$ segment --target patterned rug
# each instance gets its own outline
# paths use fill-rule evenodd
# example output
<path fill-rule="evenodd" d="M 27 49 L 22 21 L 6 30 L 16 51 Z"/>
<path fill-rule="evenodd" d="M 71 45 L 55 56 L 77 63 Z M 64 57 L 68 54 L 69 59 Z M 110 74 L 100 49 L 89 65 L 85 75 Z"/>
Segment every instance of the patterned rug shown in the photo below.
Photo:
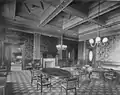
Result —
<path fill-rule="evenodd" d="M 56 84 L 53 88 L 52 86 L 51 92 L 48 88 L 44 88 L 43 90 L 43 93 L 41 94 L 40 89 L 38 91 L 37 89 L 35 80 L 31 86 L 31 84 L 30 79 L 31 75 L 29 71 L 25 70 L 23 71 L 16 71 L 10 72 L 7 78 L 6 95 L 61 95 L 66 95 L 64 89 L 61 94 L 61 91 L 60 84 Z M 84 80 L 80 82 L 80 86 L 81 87 L 77 88 L 77 95 L 120 95 L 120 85 L 111 84 L 106 82 L 104 82 L 100 80 L 93 81 L 89 82 L 88 80 Z M 74 95 L 74 91 L 69 91 L 69 95 Z"/>

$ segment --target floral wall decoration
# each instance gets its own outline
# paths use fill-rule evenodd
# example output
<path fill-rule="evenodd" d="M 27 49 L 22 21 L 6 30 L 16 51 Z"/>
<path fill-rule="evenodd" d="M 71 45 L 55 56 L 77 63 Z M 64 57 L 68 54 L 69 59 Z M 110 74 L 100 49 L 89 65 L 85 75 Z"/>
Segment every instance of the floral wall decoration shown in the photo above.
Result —
<path fill-rule="evenodd" d="M 112 62 L 116 62 L 114 63 L 118 62 L 120 65 L 119 61 L 120 63 L 120 35 L 111 35 L 113 36 L 109 36 L 108 39 L 109 39 L 107 43 L 103 46 L 100 46 L 96 47 L 96 61 Z"/>
<path fill-rule="evenodd" d="M 25 41 L 24 44 L 25 45 L 24 48 L 24 55 L 25 59 L 33 59 L 33 36 L 27 36 Z"/>

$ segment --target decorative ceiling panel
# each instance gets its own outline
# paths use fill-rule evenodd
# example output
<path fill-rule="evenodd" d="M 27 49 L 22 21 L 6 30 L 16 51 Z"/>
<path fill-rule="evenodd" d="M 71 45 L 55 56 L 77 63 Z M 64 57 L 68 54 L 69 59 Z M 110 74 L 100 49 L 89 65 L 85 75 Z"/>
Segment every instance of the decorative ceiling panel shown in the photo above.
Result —
<path fill-rule="evenodd" d="M 6 22 L 5 24 L 1 23 L 2 24 L 6 27 L 6 26 L 12 29 L 23 31 L 29 33 L 27 32 L 32 33 L 36 32 L 37 33 L 41 33 L 49 35 L 61 36 L 61 35 L 65 34 L 65 36 L 69 38 L 73 38 L 77 39 L 79 35 L 82 38 L 84 38 L 85 36 L 83 35 L 87 35 L 86 37 L 94 37 L 96 36 L 96 32 L 94 31 L 98 30 L 97 28 L 99 25 L 102 31 L 103 29 L 103 34 L 109 33 L 110 29 L 114 30 L 115 31 L 119 30 L 118 26 L 120 25 L 116 22 L 118 22 L 120 18 L 119 12 L 120 10 L 120 3 L 118 2 L 113 2 L 102 0 L 101 1 L 100 10 L 101 10 L 99 15 L 97 14 L 98 12 L 98 0 L 52 0 L 16 0 L 16 12 L 14 10 L 15 7 L 8 7 L 13 4 L 8 4 L 14 2 L 13 3 L 15 4 L 15 2 L 11 1 L 12 2 L 6 2 L 6 0 L 4 0 L 2 6 L 0 6 L 1 9 L 4 9 L 4 11 L 1 10 L 1 14 L 3 12 L 7 14 L 10 14 L 10 17 L 6 16 L 4 16 Z M 13 10 L 13 11 L 10 10 L 14 9 Z M 7 3 L 8 5 L 6 6 Z M 99 20 L 98 18 L 99 16 Z M 115 26 L 114 24 L 115 22 Z"/>

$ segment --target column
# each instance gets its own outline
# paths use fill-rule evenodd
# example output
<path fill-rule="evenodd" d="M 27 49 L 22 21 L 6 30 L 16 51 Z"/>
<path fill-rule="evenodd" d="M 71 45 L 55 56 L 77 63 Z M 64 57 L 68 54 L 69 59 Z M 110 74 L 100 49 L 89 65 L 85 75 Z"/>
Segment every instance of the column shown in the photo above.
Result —
<path fill-rule="evenodd" d="M 86 52 L 87 54 L 86 45 L 86 41 L 84 41 L 83 54 L 83 65 L 86 65 L 87 63 L 87 55 Z"/>
<path fill-rule="evenodd" d="M 78 63 L 79 65 L 83 65 L 84 64 L 85 56 L 84 50 L 85 52 L 84 46 L 84 44 L 85 46 L 84 41 L 80 42 L 78 44 Z"/>
<path fill-rule="evenodd" d="M 59 53 L 58 58 L 58 59 L 62 60 L 62 49 L 61 49 L 59 50 L 58 51 L 58 55 Z M 63 40 L 62 35 L 61 37 L 58 41 L 58 44 L 62 45 L 63 44 Z"/>
<path fill-rule="evenodd" d="M 0 32 L 1 30 L 0 35 L 0 65 L 4 65 L 4 47 L 5 35 L 5 28 L 0 28 Z"/>
<path fill-rule="evenodd" d="M 62 49 L 60 50 L 58 50 L 59 57 L 57 58 L 60 59 L 62 60 Z"/>
<path fill-rule="evenodd" d="M 71 54 L 72 64 L 73 65 L 75 65 L 74 61 L 75 57 L 75 52 L 73 47 Z"/>
<path fill-rule="evenodd" d="M 35 32 L 34 37 L 34 42 L 33 55 L 33 59 L 36 60 L 40 60 L 41 59 L 40 48 L 40 39 L 41 35 L 40 34 L 36 34 Z"/>

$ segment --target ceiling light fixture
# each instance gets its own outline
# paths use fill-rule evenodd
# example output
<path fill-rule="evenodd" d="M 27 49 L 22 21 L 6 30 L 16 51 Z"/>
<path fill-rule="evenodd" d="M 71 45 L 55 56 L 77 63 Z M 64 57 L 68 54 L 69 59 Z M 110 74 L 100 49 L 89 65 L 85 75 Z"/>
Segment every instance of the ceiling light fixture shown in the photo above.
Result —
<path fill-rule="evenodd" d="M 67 45 L 64 45 L 63 43 L 64 31 L 62 36 L 61 34 L 60 40 L 60 44 L 56 45 L 56 47 L 58 51 L 61 50 L 66 50 L 67 49 Z M 62 16 L 62 26 L 64 23 L 64 16 Z M 59 30 L 57 31 L 61 32 L 63 31 Z"/>
<path fill-rule="evenodd" d="M 66 50 L 67 49 L 67 45 L 64 45 L 63 42 L 63 36 L 61 36 L 60 39 L 60 44 L 56 45 L 57 50 Z"/>
<path fill-rule="evenodd" d="M 105 45 L 105 44 L 108 40 L 108 38 L 106 37 L 101 38 L 100 35 L 99 24 L 98 27 L 98 35 L 95 39 L 91 38 L 93 39 L 89 39 L 89 44 L 90 42 L 91 47 L 95 47 L 97 44 L 97 46 L 100 45 Z M 98 20 L 99 22 L 100 10 L 100 2 L 99 0 L 98 11 Z"/>

